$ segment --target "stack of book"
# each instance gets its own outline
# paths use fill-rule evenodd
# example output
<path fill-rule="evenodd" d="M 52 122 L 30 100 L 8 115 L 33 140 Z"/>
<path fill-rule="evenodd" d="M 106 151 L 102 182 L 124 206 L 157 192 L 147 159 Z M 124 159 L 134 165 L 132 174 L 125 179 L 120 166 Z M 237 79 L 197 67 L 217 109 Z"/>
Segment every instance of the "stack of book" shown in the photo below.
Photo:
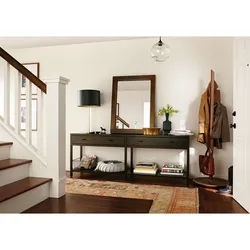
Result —
<path fill-rule="evenodd" d="M 193 134 L 190 130 L 186 130 L 176 129 L 175 130 L 171 130 L 170 134 L 173 135 L 193 135 Z"/>
<path fill-rule="evenodd" d="M 134 169 L 133 173 L 136 174 L 141 174 L 156 175 L 158 170 L 156 163 L 152 162 L 141 162 L 137 163 Z"/>
<path fill-rule="evenodd" d="M 164 164 L 164 165 L 161 170 L 160 174 L 163 175 L 183 175 L 183 167 L 181 165 L 175 164 Z"/>

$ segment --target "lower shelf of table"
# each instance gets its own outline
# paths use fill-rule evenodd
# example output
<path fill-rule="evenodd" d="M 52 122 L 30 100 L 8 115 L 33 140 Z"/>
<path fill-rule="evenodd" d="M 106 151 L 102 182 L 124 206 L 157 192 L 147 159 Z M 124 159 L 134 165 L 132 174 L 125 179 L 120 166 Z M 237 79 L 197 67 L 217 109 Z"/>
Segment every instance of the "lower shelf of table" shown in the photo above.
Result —
<path fill-rule="evenodd" d="M 158 173 L 155 175 L 151 174 L 139 173 L 131 173 L 129 169 L 129 172 L 127 173 L 128 175 L 137 176 L 146 176 L 155 177 L 170 178 L 185 178 L 186 180 L 187 176 L 187 174 L 185 171 L 183 175 L 163 175 L 159 173 Z"/>
<path fill-rule="evenodd" d="M 73 172 L 77 172 L 86 173 L 93 173 L 100 174 L 98 173 L 107 174 L 121 174 L 125 175 L 126 173 L 126 171 L 116 172 L 110 172 L 96 171 L 92 169 L 73 169 L 72 173 Z"/>
<path fill-rule="evenodd" d="M 187 174 L 185 171 L 183 175 L 166 175 L 168 174 L 163 175 L 159 173 L 158 173 L 155 175 L 151 174 L 139 173 L 131 173 L 130 169 L 126 170 L 128 171 L 116 172 L 111 172 L 95 171 L 91 169 L 74 169 L 72 172 L 90 173 L 101 174 L 116 174 L 125 175 L 127 174 L 129 176 L 146 176 L 153 177 L 170 178 L 180 178 L 185 179 L 187 178 Z"/>

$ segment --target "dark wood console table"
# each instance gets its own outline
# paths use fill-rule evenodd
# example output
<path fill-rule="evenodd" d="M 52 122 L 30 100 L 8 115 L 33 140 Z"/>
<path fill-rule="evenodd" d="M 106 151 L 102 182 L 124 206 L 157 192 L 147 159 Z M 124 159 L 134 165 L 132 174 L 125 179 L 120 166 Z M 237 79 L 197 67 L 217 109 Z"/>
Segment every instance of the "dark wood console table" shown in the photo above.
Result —
<path fill-rule="evenodd" d="M 125 171 L 124 175 L 127 176 L 128 174 L 134 177 L 133 170 L 133 160 L 134 148 L 148 148 L 171 149 L 181 149 L 186 150 L 187 154 L 187 159 L 185 167 L 183 176 L 174 176 L 162 175 L 158 174 L 153 176 L 159 176 L 165 178 L 185 178 L 188 186 L 189 180 L 189 147 L 190 141 L 189 136 L 179 136 L 167 135 L 169 136 L 161 135 L 156 136 L 136 135 L 114 134 L 70 134 L 70 177 L 72 177 L 75 170 L 73 168 L 73 146 L 80 146 L 80 158 L 82 158 L 82 146 L 93 146 L 116 147 L 120 147 L 124 148 L 124 157 Z M 131 148 L 130 171 L 128 171 L 127 156 L 127 147 Z M 87 170 L 85 170 L 79 170 L 83 172 Z"/>

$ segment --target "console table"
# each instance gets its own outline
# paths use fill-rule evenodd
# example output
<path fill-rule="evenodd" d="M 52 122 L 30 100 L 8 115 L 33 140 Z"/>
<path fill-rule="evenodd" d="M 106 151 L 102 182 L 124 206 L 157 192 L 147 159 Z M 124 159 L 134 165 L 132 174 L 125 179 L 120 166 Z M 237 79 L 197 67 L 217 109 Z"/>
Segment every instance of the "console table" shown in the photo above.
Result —
<path fill-rule="evenodd" d="M 82 158 L 82 146 L 95 146 L 116 147 L 120 147 L 124 148 L 124 156 L 125 172 L 123 173 L 125 176 L 130 175 L 134 178 L 133 167 L 134 169 L 133 160 L 134 148 L 148 148 L 171 149 L 179 149 L 186 150 L 187 154 L 187 159 L 186 164 L 184 168 L 184 176 L 174 176 L 162 175 L 158 174 L 154 176 L 165 178 L 185 178 L 188 186 L 189 180 L 189 152 L 190 136 L 157 135 L 159 136 L 136 135 L 114 134 L 81 134 L 71 133 L 70 136 L 70 177 L 72 177 L 75 170 L 73 168 L 73 146 L 80 146 L 80 158 Z M 131 148 L 130 163 L 130 171 L 127 163 L 127 148 Z M 77 170 L 78 173 L 80 171 L 85 172 L 86 170 L 81 170 Z M 86 171 L 94 171 L 92 170 L 88 170 Z"/>

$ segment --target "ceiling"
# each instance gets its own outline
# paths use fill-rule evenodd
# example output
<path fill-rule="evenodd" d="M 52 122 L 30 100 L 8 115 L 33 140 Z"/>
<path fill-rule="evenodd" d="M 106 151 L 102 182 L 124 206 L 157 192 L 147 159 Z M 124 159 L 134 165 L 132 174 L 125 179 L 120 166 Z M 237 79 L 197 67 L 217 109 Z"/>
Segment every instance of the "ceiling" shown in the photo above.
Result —
<path fill-rule="evenodd" d="M 84 43 L 103 42 L 112 41 L 127 40 L 134 39 L 149 38 L 147 37 L 135 37 L 137 36 L 131 37 L 126 36 L 122 37 L 109 36 L 101 37 L 85 37 L 81 36 L 83 37 L 0 37 L 0 47 L 4 48 L 5 49 L 11 49 L 30 48 L 34 47 L 55 46 L 60 45 L 79 44 Z"/>

